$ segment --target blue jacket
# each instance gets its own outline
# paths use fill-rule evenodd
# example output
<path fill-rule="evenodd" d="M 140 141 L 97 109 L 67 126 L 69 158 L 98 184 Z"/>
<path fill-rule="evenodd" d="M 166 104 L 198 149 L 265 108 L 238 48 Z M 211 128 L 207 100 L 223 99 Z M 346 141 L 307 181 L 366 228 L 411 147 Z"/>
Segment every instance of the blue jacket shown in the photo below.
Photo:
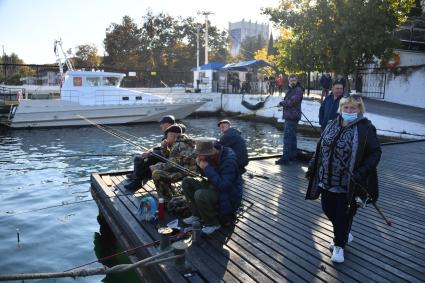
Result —
<path fill-rule="evenodd" d="M 319 111 L 319 123 L 321 126 L 322 131 L 323 131 L 330 120 L 334 120 L 337 116 L 338 106 L 339 108 L 339 102 L 342 96 L 342 95 L 338 98 L 335 100 L 333 95 L 331 92 L 324 100 L 321 105 Z"/>
<path fill-rule="evenodd" d="M 236 156 L 232 149 L 226 147 L 216 146 L 220 151 L 220 155 L 218 163 L 215 167 L 211 163 L 203 170 L 204 174 L 212 185 L 219 191 L 219 215 L 227 215 L 235 213 L 239 207 L 242 199 L 243 190 L 242 179 L 239 173 L 238 166 L 236 159 Z"/>
<path fill-rule="evenodd" d="M 249 161 L 248 158 L 248 154 L 246 144 L 246 142 L 242 136 L 240 131 L 234 128 L 230 128 L 226 131 L 225 131 L 219 141 L 219 144 L 225 147 L 229 147 L 233 150 L 236 155 L 238 166 L 239 164 L 239 169 L 244 172 L 245 170 L 244 168 L 248 165 Z"/>

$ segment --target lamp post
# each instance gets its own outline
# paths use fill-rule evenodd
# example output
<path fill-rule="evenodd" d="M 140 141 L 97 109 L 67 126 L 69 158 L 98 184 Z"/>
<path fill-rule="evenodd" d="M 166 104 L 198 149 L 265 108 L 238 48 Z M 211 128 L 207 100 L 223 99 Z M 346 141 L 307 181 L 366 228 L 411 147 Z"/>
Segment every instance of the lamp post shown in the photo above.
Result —
<path fill-rule="evenodd" d="M 205 17 L 205 64 L 208 64 L 208 16 L 213 14 L 215 14 L 209 11 L 197 11 L 198 15 L 204 15 Z"/>

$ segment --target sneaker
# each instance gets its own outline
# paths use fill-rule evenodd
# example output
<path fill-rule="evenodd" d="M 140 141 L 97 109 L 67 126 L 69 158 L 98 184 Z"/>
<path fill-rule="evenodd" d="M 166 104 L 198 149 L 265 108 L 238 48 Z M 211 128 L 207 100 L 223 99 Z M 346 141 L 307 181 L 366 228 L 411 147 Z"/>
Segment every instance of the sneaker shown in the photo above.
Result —
<path fill-rule="evenodd" d="M 213 233 L 217 230 L 221 228 L 221 226 L 219 225 L 212 225 L 210 226 L 206 226 L 202 228 L 202 232 L 205 234 L 209 235 Z"/>
<path fill-rule="evenodd" d="M 343 263 L 344 261 L 344 249 L 342 247 L 336 246 L 335 246 L 333 250 L 332 257 L 331 256 L 331 261 L 337 263 Z"/>
<path fill-rule="evenodd" d="M 347 244 L 351 243 L 352 242 L 354 238 L 351 233 L 351 231 L 348 236 L 348 239 Z M 334 248 L 334 243 L 333 238 L 330 242 L 330 245 L 329 247 L 332 251 Z"/>
<path fill-rule="evenodd" d="M 188 225 L 192 225 L 193 222 L 201 220 L 200 219 L 200 218 L 196 216 L 191 216 L 186 218 L 185 219 L 184 217 L 183 222 Z"/>

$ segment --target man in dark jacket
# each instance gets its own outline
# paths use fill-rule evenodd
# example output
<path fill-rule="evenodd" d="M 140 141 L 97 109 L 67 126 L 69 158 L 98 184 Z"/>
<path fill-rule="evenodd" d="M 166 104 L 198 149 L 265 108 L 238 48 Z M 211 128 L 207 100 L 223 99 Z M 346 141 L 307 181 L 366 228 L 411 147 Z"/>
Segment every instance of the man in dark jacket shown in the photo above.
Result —
<path fill-rule="evenodd" d="M 241 203 L 243 190 L 242 185 L 242 179 L 238 171 L 238 166 L 235 155 L 231 148 L 223 147 L 219 145 L 214 145 L 216 139 L 204 139 L 197 139 L 195 149 L 197 156 L 196 161 L 204 176 L 206 176 L 207 180 L 201 180 L 190 177 L 183 178 L 182 186 L 184 194 L 189 203 L 192 214 L 190 217 L 183 219 L 183 222 L 189 225 L 196 221 L 202 220 L 205 225 L 202 229 L 203 233 L 207 234 L 211 234 L 221 227 L 220 222 L 224 225 L 231 225 L 235 218 L 236 213 Z"/>
<path fill-rule="evenodd" d="M 296 159 L 297 153 L 297 140 L 296 136 L 297 128 L 298 123 L 301 118 L 301 104 L 303 97 L 304 90 L 301 86 L 296 75 L 295 74 L 291 74 L 288 79 L 289 83 L 288 91 L 285 96 L 284 100 L 279 103 L 278 106 L 283 108 L 283 118 L 285 121 L 283 143 L 283 154 L 281 158 L 276 161 L 276 164 L 287 164 L 291 160 Z"/>
<path fill-rule="evenodd" d="M 322 103 L 319 110 L 319 123 L 321 126 L 322 133 L 328 123 L 330 121 L 336 118 L 337 116 L 337 112 L 339 105 L 339 103 L 343 93 L 343 86 L 342 81 L 338 80 L 336 81 L 335 81 L 332 88 L 332 92 L 328 95 Z"/>
<path fill-rule="evenodd" d="M 322 100 L 323 102 L 323 97 L 327 97 L 327 96 L 332 85 L 332 79 L 329 73 L 325 73 L 327 74 L 322 74 L 321 78 L 320 76 L 320 81 L 319 81 L 322 88 L 321 102 Z"/>
<path fill-rule="evenodd" d="M 158 155 L 162 155 L 160 147 L 158 147 L 147 150 L 140 155 L 134 156 L 134 163 L 133 172 L 127 175 L 127 178 L 132 181 L 124 186 L 127 190 L 137 190 L 142 184 L 142 180 L 146 179 L 151 177 L 151 172 L 149 166 L 153 165 L 160 161 L 156 156 Z M 161 143 L 163 143 L 167 136 L 165 130 L 175 123 L 175 118 L 171 114 L 166 116 L 162 117 L 159 123 L 160 129 L 164 132 L 164 136 Z"/>
<path fill-rule="evenodd" d="M 241 132 L 231 126 L 231 122 L 228 120 L 222 120 L 218 122 L 218 126 L 222 134 L 222 135 L 219 141 L 219 144 L 225 147 L 230 147 L 234 151 L 236 155 L 240 173 L 241 174 L 245 173 L 246 171 L 245 167 L 249 164 L 248 155 L 245 139 L 241 136 Z"/>

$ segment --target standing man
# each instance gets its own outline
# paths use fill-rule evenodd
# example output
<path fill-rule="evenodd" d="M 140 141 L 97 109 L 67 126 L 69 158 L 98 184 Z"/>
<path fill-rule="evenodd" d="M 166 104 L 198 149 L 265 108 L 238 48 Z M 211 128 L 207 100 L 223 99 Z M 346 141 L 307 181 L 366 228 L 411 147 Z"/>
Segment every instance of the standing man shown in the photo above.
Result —
<path fill-rule="evenodd" d="M 322 102 L 324 97 L 327 97 L 330 89 L 332 85 L 332 79 L 329 73 L 324 73 L 326 74 L 322 74 L 321 78 L 320 76 L 320 81 L 319 81 L 322 88 L 321 101 Z"/>
<path fill-rule="evenodd" d="M 343 93 L 343 82 L 339 80 L 336 80 L 333 84 L 332 88 L 332 92 L 328 95 L 322 103 L 319 110 L 319 123 L 321 127 L 322 133 L 328 123 L 328 122 L 336 118 L 337 116 L 337 112 L 339 105 L 339 103 Z"/>
<path fill-rule="evenodd" d="M 288 79 L 289 83 L 288 91 L 285 96 L 284 100 L 279 103 L 278 106 L 283 108 L 284 129 L 283 146 L 283 153 L 282 157 L 278 159 L 275 163 L 281 165 L 289 163 L 289 161 L 296 159 L 297 155 L 297 139 L 296 135 L 298 122 L 301 118 L 301 104 L 303 97 L 304 90 L 301 86 L 296 75 L 295 74 L 291 74 Z"/>
<path fill-rule="evenodd" d="M 278 88 L 279 95 L 281 96 L 283 91 L 284 85 L 284 79 L 282 74 L 279 74 L 278 78 L 276 80 L 276 84 Z"/>
<path fill-rule="evenodd" d="M 219 145 L 214 145 L 216 139 L 209 139 L 203 138 L 196 141 L 195 151 L 197 155 L 196 162 L 207 180 L 201 180 L 190 177 L 184 178 L 182 184 L 183 191 L 186 198 L 189 202 L 189 206 L 192 213 L 190 217 L 183 219 L 183 222 L 190 225 L 195 221 L 203 221 L 205 225 L 202 229 L 203 233 L 207 234 L 211 234 L 221 227 L 220 222 L 226 226 L 231 225 L 236 218 L 236 213 L 241 204 L 243 188 L 242 187 L 242 179 L 238 171 L 238 166 L 234 152 L 229 148 L 223 147 Z"/>
<path fill-rule="evenodd" d="M 246 172 L 245 168 L 249 163 L 247 150 L 246 143 L 245 139 L 241 136 L 241 132 L 235 128 L 231 127 L 231 122 L 228 120 L 222 120 L 217 123 L 219 128 L 222 135 L 219 141 L 219 144 L 225 147 L 229 147 L 233 150 L 236 155 L 238 165 L 239 169 L 241 175 Z"/>

